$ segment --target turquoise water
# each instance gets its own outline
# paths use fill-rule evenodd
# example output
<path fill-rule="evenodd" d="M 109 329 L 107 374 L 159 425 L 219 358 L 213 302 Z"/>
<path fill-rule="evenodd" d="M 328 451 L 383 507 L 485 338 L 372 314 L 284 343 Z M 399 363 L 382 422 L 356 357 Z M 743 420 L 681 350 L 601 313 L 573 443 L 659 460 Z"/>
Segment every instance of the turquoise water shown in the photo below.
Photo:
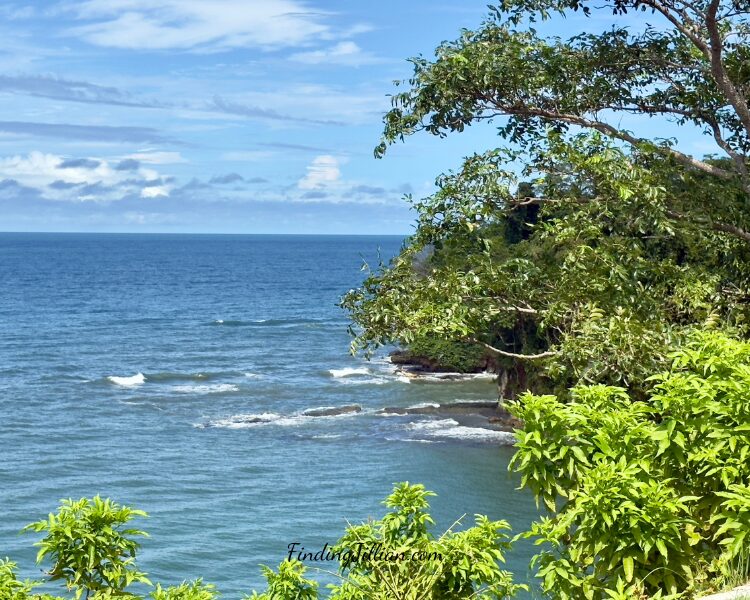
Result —
<path fill-rule="evenodd" d="M 348 355 L 347 316 L 335 305 L 342 294 L 360 281 L 362 258 L 373 262 L 398 252 L 400 237 L 0 234 L 0 452 L 0 554 L 21 563 L 23 576 L 35 576 L 33 534 L 18 534 L 22 526 L 53 511 L 60 498 L 101 494 L 148 511 L 150 517 L 142 524 L 150 533 L 138 560 L 154 581 L 173 583 L 202 575 L 231 599 L 262 585 L 258 564 L 280 563 L 292 541 L 314 550 L 335 541 L 346 524 L 382 514 L 380 502 L 396 481 L 421 482 L 439 494 L 432 504 L 439 524 L 447 528 L 459 515 L 481 513 L 508 520 L 520 531 L 536 514 L 532 500 L 506 472 L 511 449 L 501 446 L 496 432 L 465 427 L 446 419 L 378 415 L 381 407 L 494 399 L 494 383 L 480 379 L 464 382 L 414 381 L 400 377 L 382 355 L 369 362 Z M 361 404 L 362 413 L 335 417 L 304 417 L 307 408 Z M 525 580 L 530 550 L 524 545 L 508 560 L 509 567 Z"/>

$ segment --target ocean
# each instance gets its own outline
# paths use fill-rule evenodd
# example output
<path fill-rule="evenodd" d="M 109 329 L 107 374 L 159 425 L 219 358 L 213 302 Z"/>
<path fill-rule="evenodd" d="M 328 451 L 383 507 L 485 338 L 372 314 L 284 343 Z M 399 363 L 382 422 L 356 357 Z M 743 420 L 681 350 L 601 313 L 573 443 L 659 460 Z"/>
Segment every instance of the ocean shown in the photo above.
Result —
<path fill-rule="evenodd" d="M 82 234 L 0 234 L 0 554 L 19 562 L 24 577 L 39 577 L 41 568 L 34 564 L 36 534 L 19 534 L 21 527 L 54 511 L 60 498 L 101 495 L 149 512 L 137 524 L 149 532 L 137 560 L 153 581 L 171 584 L 198 577 L 215 584 L 227 599 L 263 587 L 259 564 L 275 566 L 285 558 L 290 542 L 315 551 L 336 541 L 346 525 L 382 515 L 382 501 L 396 481 L 420 482 L 439 495 L 432 502 L 439 533 L 463 514 L 468 525 L 476 512 L 509 521 L 520 532 L 538 513 L 530 494 L 517 490 L 518 479 L 506 470 L 513 450 L 501 443 L 503 434 L 440 417 L 381 415 L 382 408 L 495 399 L 495 384 L 485 377 L 456 381 L 406 379 L 389 363 L 385 349 L 370 361 L 348 354 L 347 315 L 336 305 L 342 294 L 362 281 L 362 261 L 374 264 L 399 252 L 401 237 Z M 520 544 L 506 563 L 520 581 L 528 581 L 529 544 Z M 305 416 L 305 410 L 359 404 L 361 412 L 335 416 Z"/>

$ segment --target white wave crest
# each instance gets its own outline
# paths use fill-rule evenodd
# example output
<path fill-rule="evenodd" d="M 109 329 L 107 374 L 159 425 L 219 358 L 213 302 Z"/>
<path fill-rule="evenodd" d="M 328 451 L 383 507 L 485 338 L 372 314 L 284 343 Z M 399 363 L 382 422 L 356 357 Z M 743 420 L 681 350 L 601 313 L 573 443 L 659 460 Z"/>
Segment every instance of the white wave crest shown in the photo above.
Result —
<path fill-rule="evenodd" d="M 341 384 L 350 385 L 383 385 L 391 382 L 393 380 L 383 377 L 364 377 L 366 378 L 348 379 L 338 379 L 337 382 Z"/>
<path fill-rule="evenodd" d="M 239 391 L 239 386 L 232 384 L 215 384 L 209 385 L 203 384 L 201 385 L 178 385 L 171 388 L 173 392 L 184 394 L 205 394 L 222 393 L 235 392 Z"/>
<path fill-rule="evenodd" d="M 274 413 L 264 413 L 256 414 L 254 413 L 233 415 L 226 418 L 210 420 L 206 422 L 194 424 L 194 427 L 203 428 L 217 428 L 240 429 L 271 425 L 285 427 L 293 427 L 309 423 L 313 421 L 319 421 L 331 419 L 339 419 L 356 416 L 362 413 L 353 411 L 339 414 L 325 415 L 308 415 L 301 413 L 297 413 L 289 415 L 282 415 Z"/>
<path fill-rule="evenodd" d="M 330 375 L 334 378 L 343 378 L 352 376 L 363 375 L 370 375 L 370 370 L 366 367 L 362 367 L 358 368 L 353 368 L 331 369 L 329 371 Z"/>
<path fill-rule="evenodd" d="M 439 408 L 441 404 L 430 402 L 422 402 L 424 403 L 420 403 L 407 407 L 407 410 L 411 409 L 434 408 Z"/>
<path fill-rule="evenodd" d="M 108 376 L 107 378 L 110 382 L 120 386 L 126 387 L 130 387 L 138 385 L 145 383 L 146 377 L 140 372 L 135 375 L 131 376 Z"/>
<path fill-rule="evenodd" d="M 461 426 L 455 419 L 441 419 L 435 420 L 419 421 L 407 424 L 406 428 L 411 431 L 431 438 L 458 439 L 488 442 L 492 442 L 504 445 L 512 445 L 515 441 L 515 437 L 513 433 L 477 427 Z"/>

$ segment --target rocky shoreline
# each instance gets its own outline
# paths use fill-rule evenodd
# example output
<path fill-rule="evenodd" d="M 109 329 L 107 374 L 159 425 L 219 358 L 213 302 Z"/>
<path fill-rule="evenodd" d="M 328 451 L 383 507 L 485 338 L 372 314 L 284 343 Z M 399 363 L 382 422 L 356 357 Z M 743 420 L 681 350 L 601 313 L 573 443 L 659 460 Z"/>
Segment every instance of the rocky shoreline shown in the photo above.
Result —
<path fill-rule="evenodd" d="M 438 405 L 428 405 L 405 408 L 401 407 L 386 407 L 378 412 L 382 414 L 413 415 L 433 416 L 454 419 L 462 425 L 486 428 L 499 431 L 511 432 L 522 426 L 522 421 L 512 416 L 498 401 L 476 402 L 459 402 Z M 490 378 L 496 378 L 496 366 L 489 358 L 476 364 L 472 370 L 464 373 L 453 372 L 429 357 L 417 355 L 407 350 L 396 350 L 389 355 L 390 362 L 397 366 L 398 374 L 413 379 L 437 379 L 451 381 L 460 381 L 473 378 L 484 373 Z"/>
<path fill-rule="evenodd" d="M 459 401 L 445 404 L 435 404 L 402 408 L 404 407 L 386 407 L 378 411 L 378 414 L 397 415 L 409 415 L 430 416 L 453 419 L 463 426 L 478 427 L 499 431 L 511 432 L 522 426 L 521 422 L 495 401 L 479 402 L 463 402 Z"/>

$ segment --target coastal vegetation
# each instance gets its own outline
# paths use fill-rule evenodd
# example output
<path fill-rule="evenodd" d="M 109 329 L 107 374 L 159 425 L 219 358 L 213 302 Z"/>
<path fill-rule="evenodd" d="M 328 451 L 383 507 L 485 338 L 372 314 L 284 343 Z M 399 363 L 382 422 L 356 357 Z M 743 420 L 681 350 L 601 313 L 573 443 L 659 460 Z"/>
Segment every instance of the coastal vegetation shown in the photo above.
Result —
<path fill-rule="evenodd" d="M 747 558 L 750 530 L 750 345 L 714 331 L 694 333 L 671 357 L 671 369 L 648 379 L 652 385 L 645 401 L 638 401 L 624 388 L 599 384 L 574 387 L 566 398 L 525 394 L 510 404 L 510 411 L 526 424 L 517 434 L 517 450 L 510 467 L 522 474 L 522 481 L 550 511 L 525 534 L 543 547 L 534 560 L 543 589 L 554 598 L 647 598 L 690 597 L 698 592 L 750 580 Z"/>
<path fill-rule="evenodd" d="M 330 574 L 335 569 L 340 583 L 331 586 L 326 597 L 332 600 L 359 600 L 500 599 L 510 597 L 525 586 L 513 583 L 513 575 L 499 567 L 509 546 L 507 523 L 477 515 L 474 526 L 459 530 L 460 518 L 438 537 L 432 533 L 433 520 L 429 513 L 429 497 L 433 495 L 422 486 L 400 483 L 384 502 L 389 511 L 380 519 L 348 527 L 335 546 L 308 556 L 297 550 L 298 544 L 290 544 L 289 558 L 280 564 L 278 570 L 262 567 L 268 586 L 263 593 L 253 592 L 246 600 L 315 600 L 318 596 L 318 582 L 307 578 L 307 571 L 313 569 Z M 137 539 L 147 534 L 129 525 L 132 519 L 147 514 L 98 497 L 91 499 L 65 500 L 54 515 L 27 526 L 26 530 L 45 534 L 39 542 L 38 562 L 52 564 L 46 572 L 48 582 L 60 581 L 74 600 L 85 599 L 143 598 L 142 590 L 153 587 L 147 595 L 153 600 L 212 600 L 219 595 L 215 586 L 198 579 L 167 587 L 154 586 L 136 564 Z M 17 564 L 0 560 L 0 600 L 64 600 L 48 593 L 36 594 L 33 590 L 44 582 L 17 579 Z M 306 565 L 299 558 L 318 561 Z M 334 561 L 329 570 L 322 561 Z M 133 591 L 133 584 L 141 584 L 138 592 Z"/>
<path fill-rule="evenodd" d="M 640 28 L 619 26 L 566 39 L 541 37 L 532 26 L 536 20 L 575 10 L 590 12 L 589 3 L 576 0 L 507 0 L 493 7 L 483 26 L 437 48 L 434 60 L 418 57 L 406 89 L 394 95 L 377 155 L 383 155 L 391 144 L 422 131 L 442 137 L 483 122 L 495 123 L 502 146 L 467 157 L 458 170 L 438 176 L 434 195 L 412 201 L 418 218 L 416 231 L 393 262 L 374 270 L 361 288 L 351 291 L 342 301 L 355 321 L 353 349 L 368 351 L 388 342 L 408 345 L 428 337 L 454 342 L 473 342 L 494 355 L 509 384 L 503 396 L 528 389 L 561 393 L 577 383 L 621 384 L 643 398 L 648 375 L 667 366 L 669 351 L 679 345 L 690 328 L 714 324 L 747 335 L 750 288 L 750 176 L 747 171 L 750 134 L 747 9 L 728 1 L 617 0 L 603 3 L 618 14 L 643 15 Z M 676 131 L 702 131 L 722 156 L 693 157 L 682 150 L 676 139 L 650 139 L 609 123 L 640 115 L 637 126 L 654 117 L 674 122 Z"/>
<path fill-rule="evenodd" d="M 509 598 L 524 589 L 500 566 L 514 539 L 531 538 L 540 549 L 532 564 L 544 595 L 562 600 L 686 599 L 749 579 L 750 507 L 750 141 L 750 8 L 744 0 L 604 0 L 596 6 L 586 0 L 501 0 L 480 27 L 438 47 L 434 59 L 414 58 L 414 75 L 395 96 L 376 155 L 383 156 L 389 145 L 422 131 L 442 137 L 482 122 L 495 123 L 503 146 L 469 156 L 457 170 L 438 177 L 434 195 L 413 201 L 418 217 L 417 229 L 392 263 L 380 265 L 341 301 L 353 317 L 353 350 L 369 352 L 385 344 L 401 344 L 457 370 L 472 371 L 474 362 L 491 355 L 505 409 L 522 422 L 510 467 L 534 495 L 544 516 L 511 539 L 505 522 L 478 516 L 468 529 L 458 522 L 437 536 L 424 487 L 399 483 L 385 502 L 388 512 L 380 519 L 348 527 L 330 552 L 337 581 L 325 596 L 337 600 L 445 600 Z M 97 497 L 64 501 L 57 513 L 26 528 L 40 535 L 38 560 L 48 565 L 47 584 L 61 583 L 72 599 L 150 596 L 154 600 L 212 600 L 219 592 L 200 578 L 170 587 L 154 586 L 135 561 L 143 532 L 129 524 L 143 513 Z M 258 600 L 314 600 L 324 594 L 310 572 L 316 568 L 291 551 L 277 569 L 264 567 L 268 588 L 249 597 Z M 575 11 L 588 15 L 603 6 L 618 15 L 648 15 L 654 26 L 642 22 L 562 39 L 540 36 L 536 22 Z M 675 139 L 646 138 L 617 124 L 634 115 L 672 121 L 677 131 L 700 130 L 719 154 L 694 157 Z M 0 600 L 56 599 L 34 591 L 40 582 L 19 580 L 14 562 L 0 561 Z M 379 549 L 361 559 L 362 548 Z"/>
<path fill-rule="evenodd" d="M 414 74 L 393 97 L 376 157 L 385 155 L 389 146 L 419 132 L 444 137 L 482 123 L 495 125 L 501 145 L 466 157 L 458 169 L 438 176 L 434 195 L 412 201 L 418 225 L 397 258 L 372 270 L 363 285 L 342 299 L 354 320 L 352 350 L 368 352 L 388 343 L 419 347 L 427 339 L 475 345 L 494 356 L 501 402 L 523 423 L 512 465 L 549 513 L 522 536 L 534 538 L 543 550 L 534 560 L 544 592 L 552 598 L 679 598 L 750 577 L 746 567 L 750 509 L 748 339 L 750 320 L 750 4 L 729 0 L 607 0 L 596 5 L 585 0 L 504 0 L 493 5 L 483 25 L 437 47 L 434 58 L 413 58 Z M 588 16 L 608 10 L 617 17 L 610 28 L 564 38 L 539 35 L 538 22 L 577 13 Z M 699 158 L 686 151 L 685 133 L 702 133 L 715 152 Z M 644 137 L 650 118 L 671 125 L 672 138 Z"/>

